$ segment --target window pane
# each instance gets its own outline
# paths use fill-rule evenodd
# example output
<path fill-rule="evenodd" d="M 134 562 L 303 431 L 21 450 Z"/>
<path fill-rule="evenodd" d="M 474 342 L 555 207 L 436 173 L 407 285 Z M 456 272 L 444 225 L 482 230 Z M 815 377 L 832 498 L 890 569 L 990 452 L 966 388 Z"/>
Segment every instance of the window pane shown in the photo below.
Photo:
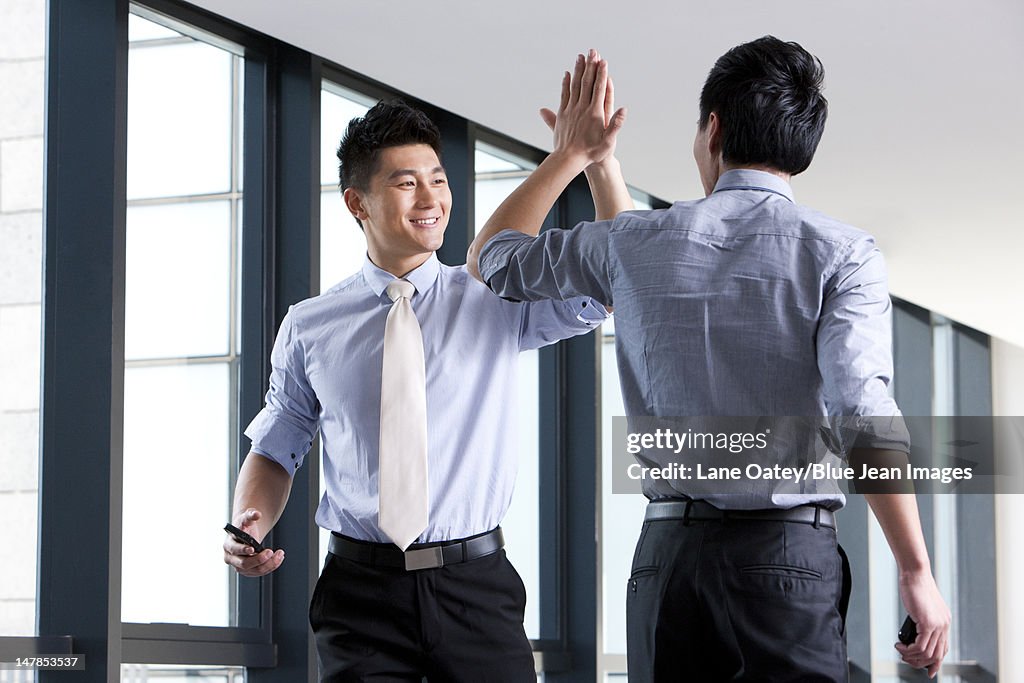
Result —
<path fill-rule="evenodd" d="M 536 165 L 490 145 L 478 142 L 475 152 L 476 175 L 475 198 L 475 232 L 479 232 L 487 220 L 505 198 L 523 182 Z"/>
<path fill-rule="evenodd" d="M 133 16 L 134 36 L 144 35 L 148 40 L 131 45 L 129 56 L 128 129 L 129 162 L 126 262 L 123 539 L 122 544 L 122 619 L 127 622 L 158 622 L 227 627 L 236 621 L 229 602 L 232 574 L 222 560 L 223 524 L 230 516 L 231 472 L 237 447 L 238 298 L 241 200 L 237 151 L 241 140 L 241 58 L 221 48 L 183 36 L 182 32 Z M 155 543 L 151 530 L 156 513 L 170 511 L 168 540 Z M 183 562 L 154 562 L 161 556 L 189 558 Z M 148 673 L 152 677 L 168 675 L 164 670 Z"/>
<path fill-rule="evenodd" d="M 337 187 L 339 182 L 337 153 L 337 148 L 350 120 L 364 115 L 375 102 L 373 99 L 326 82 L 322 91 L 321 108 L 321 184 Z"/>
<path fill-rule="evenodd" d="M 321 193 L 321 219 L 320 292 L 325 291 L 362 268 L 366 251 L 366 244 L 363 232 L 345 206 L 338 190 L 334 189 Z"/>
<path fill-rule="evenodd" d="M 30 636 L 35 634 L 39 467 L 39 414 L 42 241 L 43 116 L 45 97 L 45 60 L 46 2 L 34 1 L 0 2 L 0 182 L 0 526 L 4 559 L 0 566 L 0 636 Z M 19 674 L 0 671 L 0 679 Z"/>
<path fill-rule="evenodd" d="M 217 626 L 229 625 L 228 591 L 229 569 L 224 563 L 221 548 L 224 534 L 220 527 L 230 514 L 228 470 L 231 368 L 227 363 L 127 368 L 125 377 L 124 481 L 122 619 L 126 622 L 162 622 Z M 166 533 L 154 538 L 153 529 Z"/>
<path fill-rule="evenodd" d="M 138 44 L 129 50 L 128 95 L 128 170 L 127 195 L 129 199 L 226 192 L 230 189 L 232 74 L 231 53 L 181 36 L 183 43 Z M 144 19 L 133 17 L 135 25 L 153 24 Z"/>
<path fill-rule="evenodd" d="M 127 211 L 126 297 L 126 359 L 184 356 L 225 355 L 229 352 L 231 219 L 230 203 L 226 201 L 133 207 Z"/>
<path fill-rule="evenodd" d="M 130 14 L 128 23 L 129 39 L 129 43 L 135 43 L 147 40 L 152 40 L 172 38 L 182 38 L 181 34 L 171 29 L 147 20 L 134 14 Z"/>
<path fill-rule="evenodd" d="M 320 292 L 325 291 L 361 268 L 366 250 L 365 240 L 359 225 L 344 205 L 339 188 L 337 148 L 350 120 L 364 115 L 375 102 L 372 98 L 325 81 L 321 96 L 321 143 L 320 147 L 322 192 L 321 203 Z"/>

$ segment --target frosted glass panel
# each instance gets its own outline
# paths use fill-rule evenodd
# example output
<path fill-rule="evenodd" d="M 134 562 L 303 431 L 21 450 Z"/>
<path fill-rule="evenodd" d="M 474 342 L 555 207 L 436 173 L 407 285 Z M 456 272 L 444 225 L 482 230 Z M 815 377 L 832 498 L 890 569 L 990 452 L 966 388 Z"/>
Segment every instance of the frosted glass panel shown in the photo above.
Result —
<path fill-rule="evenodd" d="M 229 349 L 230 257 L 230 206 L 228 201 L 130 207 L 127 212 L 126 330 L 126 359 L 227 354 Z"/>
<path fill-rule="evenodd" d="M 222 561 L 223 524 L 229 517 L 229 483 L 228 479 L 230 394 L 229 364 L 220 363 L 125 369 L 125 396 L 122 620 L 126 622 L 161 622 L 219 626 L 229 625 L 228 568 Z"/>
<path fill-rule="evenodd" d="M 341 138 L 352 118 L 363 116 L 374 102 L 369 98 L 353 93 L 347 98 L 326 90 L 321 90 L 321 184 L 337 186 L 339 181 L 337 151 Z"/>
<path fill-rule="evenodd" d="M 345 207 L 339 191 L 334 190 L 321 193 L 321 241 L 320 264 L 320 291 L 322 292 L 361 269 L 366 252 L 366 244 L 364 234 L 356 221 Z"/>
<path fill-rule="evenodd" d="M 223 192 L 230 190 L 231 132 L 231 55 L 226 51 L 198 42 L 134 48 L 129 50 L 128 94 L 128 164 L 127 195 L 129 199 Z M 135 22 L 146 22 L 136 17 Z"/>

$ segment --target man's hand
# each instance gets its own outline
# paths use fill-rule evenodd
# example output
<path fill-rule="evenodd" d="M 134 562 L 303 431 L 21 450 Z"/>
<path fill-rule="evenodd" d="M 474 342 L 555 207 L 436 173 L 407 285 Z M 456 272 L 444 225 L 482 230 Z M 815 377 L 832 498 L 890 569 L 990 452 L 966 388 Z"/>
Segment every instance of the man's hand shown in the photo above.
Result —
<path fill-rule="evenodd" d="M 578 174 L 594 164 L 595 178 L 588 169 L 588 178 L 593 189 L 595 181 L 600 188 L 595 193 L 598 219 L 607 219 L 633 206 L 614 155 L 617 136 L 625 121 L 626 113 L 622 107 L 610 114 L 614 101 L 609 89 L 608 67 L 595 50 L 590 50 L 588 58 L 578 55 L 573 75 L 566 72 L 562 82 L 560 106 L 557 113 L 542 109 L 542 118 L 552 126 L 554 134 L 554 150 L 523 183 L 512 192 L 486 222 L 472 243 L 467 254 L 467 269 L 472 276 L 483 282 L 479 269 L 479 256 L 485 244 L 501 230 L 510 228 L 531 236 L 538 235 L 545 218 L 561 193 Z"/>
<path fill-rule="evenodd" d="M 901 654 L 903 661 L 915 668 L 927 668 L 929 677 L 933 677 L 938 673 L 940 664 L 949 649 L 948 639 L 951 620 L 951 612 L 939 592 L 931 572 L 927 570 L 900 574 L 899 589 L 902 601 L 910 617 L 915 621 L 918 634 L 916 640 L 911 644 L 896 643 L 895 647 Z"/>
<path fill-rule="evenodd" d="M 880 493 L 873 490 L 863 494 L 881 527 L 895 558 L 899 574 L 899 590 L 903 604 L 911 618 L 916 622 L 918 635 L 912 645 L 894 644 L 904 661 L 915 668 L 927 668 L 930 678 L 938 673 L 940 663 L 947 653 L 951 614 L 937 587 L 932 574 L 920 522 L 915 495 L 911 493 Z M 907 454 L 879 449 L 855 449 L 851 455 L 851 462 L 907 462 Z"/>
<path fill-rule="evenodd" d="M 243 576 L 256 577 L 262 576 L 274 571 L 281 565 L 284 559 L 284 551 L 280 549 L 275 551 L 268 548 L 257 554 L 251 546 L 239 542 L 228 533 L 224 543 L 224 561 Z M 233 518 L 232 524 L 262 542 L 266 532 L 262 531 L 259 524 L 262 514 L 256 509 L 250 508 Z"/>
<path fill-rule="evenodd" d="M 614 110 L 614 87 L 608 75 L 608 65 L 595 50 L 591 49 L 586 59 L 582 54 L 577 56 L 574 73 L 566 72 L 563 78 L 560 103 L 557 113 L 545 108 L 541 110 L 541 116 L 554 133 L 554 145 L 553 154 L 560 154 L 572 159 L 582 159 L 584 167 L 592 163 L 599 163 L 614 154 L 617 136 L 625 121 L 626 113 L 624 108 Z"/>
<path fill-rule="evenodd" d="M 608 72 L 607 62 L 595 51 L 591 50 L 590 55 L 598 60 L 599 69 L 603 69 L 606 80 L 603 102 L 603 123 L 607 138 L 611 145 L 611 150 L 602 161 L 594 163 L 605 163 L 614 158 L 615 146 L 618 132 L 622 127 L 625 117 L 625 109 L 616 110 L 614 103 L 614 87 L 612 79 Z M 555 133 L 558 120 L 558 113 L 546 107 L 540 110 L 541 118 L 551 131 Z M 566 72 L 563 78 L 560 111 L 566 110 L 571 92 L 569 85 L 570 74 Z M 577 70 L 582 60 L 582 55 L 577 56 Z M 559 141 L 557 136 L 554 141 L 554 148 L 558 148 Z M 611 127 L 614 120 L 615 126 Z"/>

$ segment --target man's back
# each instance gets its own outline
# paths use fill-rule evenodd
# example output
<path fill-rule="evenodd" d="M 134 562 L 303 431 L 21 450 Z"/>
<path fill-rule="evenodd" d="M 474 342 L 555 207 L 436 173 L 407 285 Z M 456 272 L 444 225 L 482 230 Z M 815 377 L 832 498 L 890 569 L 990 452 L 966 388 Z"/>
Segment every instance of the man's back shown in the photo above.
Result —
<path fill-rule="evenodd" d="M 891 376 L 889 348 L 889 302 L 882 259 L 869 235 L 794 203 L 789 184 L 767 173 L 745 170 L 727 172 L 707 199 L 677 203 L 669 209 L 620 215 L 608 233 L 608 268 L 617 321 L 618 359 L 627 412 L 632 415 L 780 415 L 803 416 L 850 414 L 892 415 L 895 408 L 885 389 Z"/>

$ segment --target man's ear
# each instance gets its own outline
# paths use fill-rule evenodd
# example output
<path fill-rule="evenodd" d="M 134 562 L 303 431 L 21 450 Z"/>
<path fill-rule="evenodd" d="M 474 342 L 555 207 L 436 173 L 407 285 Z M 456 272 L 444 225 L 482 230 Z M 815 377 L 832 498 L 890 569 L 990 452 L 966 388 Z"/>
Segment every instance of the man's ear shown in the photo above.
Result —
<path fill-rule="evenodd" d="M 361 194 L 357 189 L 350 187 L 344 190 L 343 195 L 343 199 L 346 206 L 352 215 L 357 219 L 361 221 L 365 220 L 368 216 Z"/>
<path fill-rule="evenodd" d="M 715 112 L 710 112 L 706 127 L 706 137 L 708 146 L 708 150 L 712 159 L 716 159 L 720 157 L 722 151 L 721 138 L 721 125 L 720 120 Z"/>

